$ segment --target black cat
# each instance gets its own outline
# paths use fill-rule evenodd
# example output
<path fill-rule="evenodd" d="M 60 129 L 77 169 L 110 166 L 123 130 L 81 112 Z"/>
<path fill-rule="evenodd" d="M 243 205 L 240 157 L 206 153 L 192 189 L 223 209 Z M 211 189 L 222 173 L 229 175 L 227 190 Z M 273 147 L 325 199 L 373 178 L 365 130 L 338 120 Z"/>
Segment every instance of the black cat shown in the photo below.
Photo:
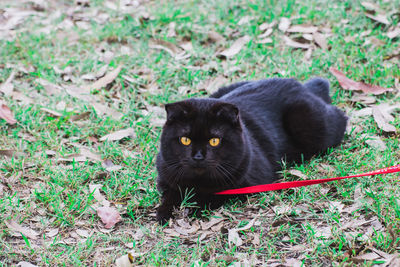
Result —
<path fill-rule="evenodd" d="M 221 88 L 207 99 L 190 99 L 166 105 L 167 118 L 161 137 L 161 145 L 156 164 L 158 172 L 158 188 L 162 193 L 162 202 L 157 211 L 157 220 L 164 224 L 172 215 L 173 207 L 179 206 L 185 193 L 191 190 L 194 195 L 192 199 L 201 209 L 206 205 L 211 209 L 220 206 L 227 197 L 213 194 L 223 190 L 272 183 L 278 178 L 277 172 L 280 168 L 281 159 L 298 162 L 338 145 L 342 140 L 346 127 L 347 117 L 342 111 L 331 105 L 328 81 L 317 77 L 302 84 L 293 79 L 282 79 L 275 78 L 251 82 L 242 82 Z"/>

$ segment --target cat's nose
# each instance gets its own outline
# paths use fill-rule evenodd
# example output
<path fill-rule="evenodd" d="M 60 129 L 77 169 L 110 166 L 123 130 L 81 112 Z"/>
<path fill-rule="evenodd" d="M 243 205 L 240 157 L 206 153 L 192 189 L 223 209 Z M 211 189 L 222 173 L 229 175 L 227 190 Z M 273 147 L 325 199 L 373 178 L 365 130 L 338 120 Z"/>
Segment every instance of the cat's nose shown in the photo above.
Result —
<path fill-rule="evenodd" d="M 193 159 L 197 161 L 204 160 L 204 157 L 202 153 L 200 152 L 202 151 L 198 151 L 193 157 Z"/>

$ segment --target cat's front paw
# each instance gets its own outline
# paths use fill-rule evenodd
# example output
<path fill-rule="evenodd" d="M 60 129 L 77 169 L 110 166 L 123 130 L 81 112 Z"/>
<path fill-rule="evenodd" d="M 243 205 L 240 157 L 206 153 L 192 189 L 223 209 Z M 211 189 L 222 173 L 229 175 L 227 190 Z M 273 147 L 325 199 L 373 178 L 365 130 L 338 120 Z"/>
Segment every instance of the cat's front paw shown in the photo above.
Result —
<path fill-rule="evenodd" d="M 161 207 L 157 210 L 156 219 L 160 225 L 165 225 L 172 216 L 172 212 L 169 210 L 165 210 Z"/>

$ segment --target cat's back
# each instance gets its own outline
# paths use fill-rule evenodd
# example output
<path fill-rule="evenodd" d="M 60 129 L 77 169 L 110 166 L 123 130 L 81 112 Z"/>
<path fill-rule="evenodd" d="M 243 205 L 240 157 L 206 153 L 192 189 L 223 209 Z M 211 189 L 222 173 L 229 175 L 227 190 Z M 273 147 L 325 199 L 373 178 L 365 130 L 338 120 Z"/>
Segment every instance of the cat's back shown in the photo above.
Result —
<path fill-rule="evenodd" d="M 248 108 L 254 109 L 260 106 L 265 110 L 268 106 L 272 109 L 279 107 L 281 101 L 288 97 L 292 97 L 301 91 L 302 84 L 294 79 L 280 78 L 273 78 L 269 79 L 248 82 L 239 84 L 235 88 L 235 84 L 229 88 L 220 88 L 221 92 L 225 90 L 224 94 L 218 97 L 220 100 L 233 103 L 234 103 L 241 108 L 249 109 Z"/>

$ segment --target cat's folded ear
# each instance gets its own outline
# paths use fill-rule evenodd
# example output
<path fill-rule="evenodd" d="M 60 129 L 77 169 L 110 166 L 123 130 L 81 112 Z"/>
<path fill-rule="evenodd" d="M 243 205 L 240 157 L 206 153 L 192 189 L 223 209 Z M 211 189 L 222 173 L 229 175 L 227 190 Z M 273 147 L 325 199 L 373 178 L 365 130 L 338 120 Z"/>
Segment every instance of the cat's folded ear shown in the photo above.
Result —
<path fill-rule="evenodd" d="M 240 125 L 239 122 L 239 109 L 234 105 L 229 103 L 219 102 L 221 103 L 216 103 L 211 109 L 211 111 L 216 117 L 221 119 L 226 120 L 234 125 Z"/>
<path fill-rule="evenodd" d="M 167 113 L 167 121 L 169 122 L 177 120 L 181 120 L 188 117 L 189 113 L 193 110 L 193 108 L 189 103 L 181 101 L 182 102 L 177 102 L 173 103 L 165 104 L 165 109 Z"/>

